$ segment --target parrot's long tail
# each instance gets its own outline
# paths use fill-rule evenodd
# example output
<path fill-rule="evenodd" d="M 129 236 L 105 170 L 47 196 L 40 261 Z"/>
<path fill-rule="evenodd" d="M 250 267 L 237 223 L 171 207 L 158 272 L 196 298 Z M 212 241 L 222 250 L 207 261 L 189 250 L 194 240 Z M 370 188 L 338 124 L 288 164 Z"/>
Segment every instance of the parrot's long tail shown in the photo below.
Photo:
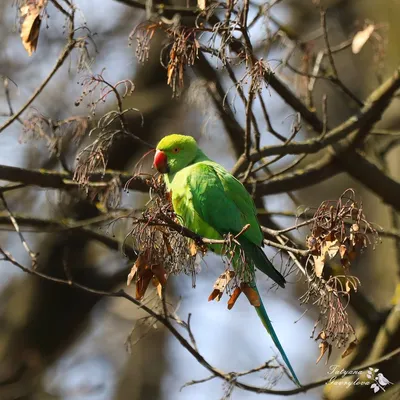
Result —
<path fill-rule="evenodd" d="M 300 387 L 301 385 L 296 375 L 286 354 L 277 336 L 270 320 L 267 314 L 266 310 L 262 301 L 260 295 L 256 286 L 254 285 L 253 287 L 257 292 L 260 299 L 260 307 L 255 307 L 256 311 L 264 326 L 272 338 L 273 342 L 278 349 L 283 359 L 292 375 L 295 382 Z"/>
<path fill-rule="evenodd" d="M 251 242 L 243 236 L 239 236 L 238 240 L 246 256 L 251 258 L 254 264 L 257 268 L 268 276 L 281 287 L 285 287 L 286 280 L 278 270 L 276 270 L 272 263 L 268 259 L 264 252 L 263 252 L 262 248 Z"/>

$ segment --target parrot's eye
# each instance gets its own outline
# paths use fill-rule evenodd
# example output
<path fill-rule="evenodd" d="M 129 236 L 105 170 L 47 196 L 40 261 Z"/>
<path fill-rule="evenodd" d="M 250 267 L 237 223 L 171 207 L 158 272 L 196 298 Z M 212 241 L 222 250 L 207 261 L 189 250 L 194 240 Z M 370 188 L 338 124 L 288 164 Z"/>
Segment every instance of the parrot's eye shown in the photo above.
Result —
<path fill-rule="evenodd" d="M 173 153 L 179 153 L 180 152 L 180 148 L 175 148 L 171 151 L 173 151 Z"/>

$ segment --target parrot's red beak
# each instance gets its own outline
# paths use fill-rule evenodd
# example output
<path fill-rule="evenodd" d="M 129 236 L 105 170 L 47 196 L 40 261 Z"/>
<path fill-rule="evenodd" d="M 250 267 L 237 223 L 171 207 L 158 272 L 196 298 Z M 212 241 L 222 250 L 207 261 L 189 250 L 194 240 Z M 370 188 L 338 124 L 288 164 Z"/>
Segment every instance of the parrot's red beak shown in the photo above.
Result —
<path fill-rule="evenodd" d="M 154 159 L 154 163 L 153 163 L 155 167 L 158 171 L 159 172 L 163 174 L 169 172 L 168 161 L 167 156 L 163 151 L 159 150 L 157 150 Z"/>

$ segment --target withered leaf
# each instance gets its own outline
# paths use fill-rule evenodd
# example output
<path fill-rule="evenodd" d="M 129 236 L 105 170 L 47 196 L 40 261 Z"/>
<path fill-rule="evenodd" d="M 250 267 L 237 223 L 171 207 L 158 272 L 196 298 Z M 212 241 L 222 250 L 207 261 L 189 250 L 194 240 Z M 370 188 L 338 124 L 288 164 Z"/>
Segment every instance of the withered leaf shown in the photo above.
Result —
<path fill-rule="evenodd" d="M 356 292 L 357 292 L 358 286 L 360 283 L 358 279 L 354 277 L 350 276 L 346 278 L 345 289 L 348 294 L 351 290 L 352 289 Z"/>
<path fill-rule="evenodd" d="M 167 273 L 164 268 L 161 264 L 157 264 L 152 266 L 151 267 L 152 274 L 158 279 L 159 283 L 163 286 L 165 286 L 167 282 Z"/>
<path fill-rule="evenodd" d="M 171 65 L 168 65 L 167 74 L 167 84 L 170 85 L 171 85 L 172 81 L 172 77 L 174 72 L 175 67 Z M 172 57 L 171 58 L 172 60 Z"/>
<path fill-rule="evenodd" d="M 197 254 L 198 250 L 198 248 L 193 240 L 190 240 L 189 248 L 189 252 L 191 256 L 195 256 Z"/>
<path fill-rule="evenodd" d="M 214 285 L 214 288 L 217 288 L 221 290 L 224 290 L 230 281 L 234 278 L 235 274 L 235 272 L 231 270 L 227 270 L 222 274 L 220 276 L 217 280 Z"/>
<path fill-rule="evenodd" d="M 161 300 L 162 298 L 162 285 L 160 284 L 158 284 L 156 288 L 157 292 L 158 295 Z"/>
<path fill-rule="evenodd" d="M 127 279 L 127 285 L 130 285 L 134 277 L 137 277 L 136 286 L 136 299 L 138 300 L 142 299 L 151 281 L 158 283 L 156 284 L 158 292 L 159 290 L 158 285 L 165 286 L 167 279 L 167 274 L 164 268 L 161 264 L 150 265 L 150 253 L 148 249 L 139 255 Z M 155 281 L 153 279 L 153 277 L 157 280 Z"/>
<path fill-rule="evenodd" d="M 313 256 L 314 262 L 314 269 L 317 277 L 321 277 L 324 268 L 325 260 L 325 256 L 324 256 L 318 255 L 320 256 Z"/>
<path fill-rule="evenodd" d="M 129 286 L 134 278 L 137 272 L 137 269 L 136 262 L 131 269 L 130 273 L 128 274 L 127 281 L 127 286 Z"/>
<path fill-rule="evenodd" d="M 313 255 L 315 272 L 317 277 L 321 277 L 324 269 L 326 256 L 329 259 L 333 259 L 339 251 L 340 245 L 338 240 L 331 237 L 333 235 L 328 235 L 327 239 L 322 243 L 321 248 L 321 255 Z M 332 238 L 334 240 L 328 240 Z"/>
<path fill-rule="evenodd" d="M 358 224 L 352 224 L 351 228 L 352 232 L 356 233 L 359 232 L 360 228 Z"/>
<path fill-rule="evenodd" d="M 152 279 L 153 286 L 157 287 L 156 288 L 157 293 L 160 299 L 162 299 L 162 291 L 163 287 L 159 281 L 154 275 Z"/>
<path fill-rule="evenodd" d="M 323 232 L 323 229 L 319 226 L 318 226 L 314 229 L 313 230 L 313 237 L 315 238 L 319 238 Z"/>
<path fill-rule="evenodd" d="M 136 283 L 136 300 L 141 300 L 144 296 L 147 289 L 152 279 L 153 275 L 150 269 L 151 268 L 146 267 L 146 269 L 140 274 Z"/>
<path fill-rule="evenodd" d="M 346 350 L 342 353 L 341 357 L 344 358 L 351 354 L 355 349 L 357 346 L 357 340 L 353 340 L 348 346 Z"/>
<path fill-rule="evenodd" d="M 358 32 L 357 33 L 354 37 L 352 43 L 352 50 L 353 54 L 358 54 L 361 50 L 362 48 L 369 39 L 375 29 L 375 25 L 371 24 L 364 29 Z"/>
<path fill-rule="evenodd" d="M 232 308 L 236 302 L 236 301 L 241 293 L 242 292 L 240 288 L 238 287 L 236 287 L 231 296 L 229 299 L 228 304 L 227 306 L 228 310 L 232 309 Z"/>
<path fill-rule="evenodd" d="M 341 246 L 340 244 L 339 251 L 339 252 L 341 259 L 345 258 L 347 252 L 347 248 L 346 246 L 342 244 Z"/>
<path fill-rule="evenodd" d="M 315 340 L 321 340 L 325 341 L 327 337 L 326 333 L 323 329 L 318 335 Z"/>
<path fill-rule="evenodd" d="M 210 295 L 209 294 L 208 301 L 213 301 L 211 300 L 217 299 L 218 302 L 222 296 L 223 292 L 219 292 L 221 291 L 217 289 L 214 289 Z"/>
<path fill-rule="evenodd" d="M 148 250 L 144 252 L 139 254 L 128 276 L 127 281 L 127 283 L 128 287 L 137 273 L 139 276 L 146 267 L 148 263 L 148 254 L 149 256 Z"/>
<path fill-rule="evenodd" d="M 320 350 L 320 354 L 317 360 L 316 359 L 316 364 L 318 364 L 326 352 L 328 351 L 326 363 L 327 363 L 330 357 L 332 350 L 332 346 L 326 341 L 322 341 L 318 346 Z"/>
<path fill-rule="evenodd" d="M 351 254 L 348 250 L 348 248 L 347 246 L 342 244 L 341 246 L 340 244 L 339 252 L 342 266 L 347 269 L 349 268 L 351 264 L 350 260 Z"/>
<path fill-rule="evenodd" d="M 227 270 L 219 276 L 215 283 L 213 287 L 213 291 L 210 295 L 207 301 L 211 301 L 215 299 L 219 302 L 224 292 L 226 287 L 233 278 L 235 276 L 235 272 L 231 270 Z"/>
<path fill-rule="evenodd" d="M 327 256 L 330 258 L 328 259 L 333 259 L 335 257 L 339 250 L 340 245 L 338 239 L 333 239 L 335 240 L 325 240 L 322 245 L 321 249 L 321 253 L 323 256 Z"/>
<path fill-rule="evenodd" d="M 327 235 L 325 239 L 325 241 L 326 241 L 330 242 L 335 240 L 334 236 L 334 232 L 332 231 L 330 231 Z M 331 213 L 333 212 L 333 207 L 330 207 Z"/>
<path fill-rule="evenodd" d="M 20 7 L 21 31 L 21 37 L 23 46 L 30 56 L 36 51 L 39 35 L 42 16 L 41 15 L 42 12 L 47 3 L 47 0 L 27 0 L 24 5 Z"/>
<path fill-rule="evenodd" d="M 191 239 L 190 238 L 188 242 L 189 250 L 189 254 L 193 257 L 194 257 L 200 252 L 203 256 L 207 253 L 208 249 L 206 245 L 204 244 L 198 243 L 195 241 Z"/>
<path fill-rule="evenodd" d="M 205 10 L 206 6 L 206 0 L 197 0 L 197 5 L 200 10 Z"/>

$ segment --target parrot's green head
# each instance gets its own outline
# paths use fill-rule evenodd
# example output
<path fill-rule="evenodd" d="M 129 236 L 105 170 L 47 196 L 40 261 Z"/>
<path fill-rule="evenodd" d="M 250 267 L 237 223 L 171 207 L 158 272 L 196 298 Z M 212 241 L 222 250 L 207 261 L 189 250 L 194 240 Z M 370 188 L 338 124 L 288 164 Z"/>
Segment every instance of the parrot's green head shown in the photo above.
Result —
<path fill-rule="evenodd" d="M 154 166 L 161 174 L 169 173 L 174 174 L 192 163 L 196 156 L 198 151 L 197 143 L 193 137 L 179 134 L 172 134 L 165 137 L 158 143 L 154 160 Z"/>

